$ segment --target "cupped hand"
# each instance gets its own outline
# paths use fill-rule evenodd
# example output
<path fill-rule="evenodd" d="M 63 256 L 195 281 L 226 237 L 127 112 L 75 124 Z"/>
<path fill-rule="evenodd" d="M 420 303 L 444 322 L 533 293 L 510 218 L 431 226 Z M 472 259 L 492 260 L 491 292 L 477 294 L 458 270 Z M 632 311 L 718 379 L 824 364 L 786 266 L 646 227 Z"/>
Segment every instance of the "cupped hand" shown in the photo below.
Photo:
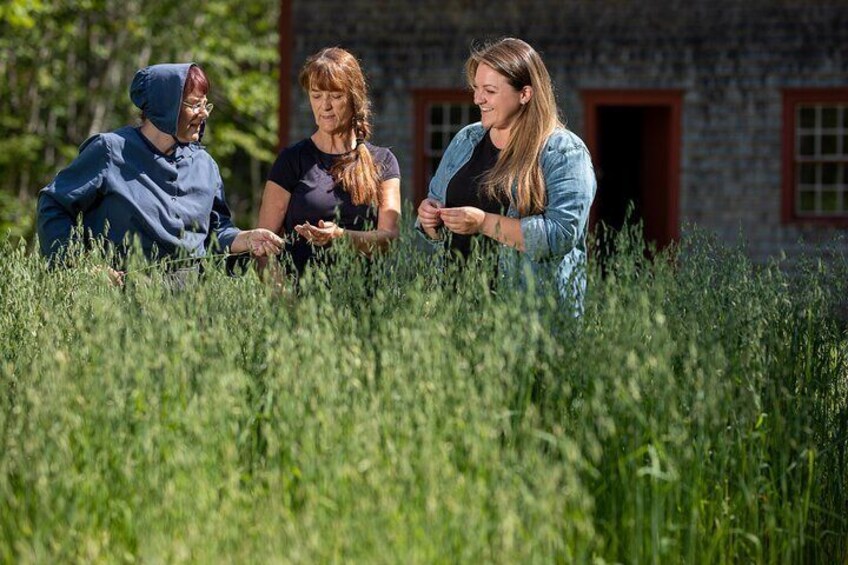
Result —
<path fill-rule="evenodd" d="M 109 266 L 97 266 L 92 270 L 96 274 L 105 273 L 107 279 L 112 286 L 121 287 L 124 285 L 125 273 L 124 271 L 116 270 Z"/>
<path fill-rule="evenodd" d="M 440 216 L 441 202 L 428 198 L 422 201 L 417 210 L 419 222 L 422 228 L 429 237 L 436 240 L 438 237 L 436 230 L 442 224 L 442 220 Z"/>
<path fill-rule="evenodd" d="M 308 221 L 293 228 L 299 235 L 315 246 L 324 246 L 344 234 L 344 230 L 333 222 L 329 221 L 319 220 L 318 225 L 311 225 Z"/>
<path fill-rule="evenodd" d="M 445 208 L 440 209 L 439 215 L 446 228 L 452 232 L 458 234 L 474 234 L 479 233 L 482 229 L 485 218 L 485 212 L 479 208 L 468 206 L 463 207 Z"/>
<path fill-rule="evenodd" d="M 249 251 L 252 256 L 257 257 L 265 257 L 273 255 L 278 255 L 282 250 L 284 243 L 283 239 L 270 230 L 262 228 L 254 229 L 240 232 L 243 237 L 244 251 Z"/>

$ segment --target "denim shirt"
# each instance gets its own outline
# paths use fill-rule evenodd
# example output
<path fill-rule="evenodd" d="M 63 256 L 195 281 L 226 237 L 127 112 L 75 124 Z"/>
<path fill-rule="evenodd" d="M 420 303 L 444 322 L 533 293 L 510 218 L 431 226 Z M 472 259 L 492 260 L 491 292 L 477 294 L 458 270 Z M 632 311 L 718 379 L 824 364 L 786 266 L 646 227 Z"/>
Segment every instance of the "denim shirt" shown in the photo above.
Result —
<path fill-rule="evenodd" d="M 563 128 L 558 128 L 548 138 L 541 154 L 541 166 L 546 185 L 546 206 L 542 213 L 521 217 L 520 224 L 526 250 L 521 253 L 506 245 L 500 245 L 498 261 L 499 273 L 507 284 L 516 283 L 522 287 L 533 285 L 538 288 L 553 284 L 563 299 L 581 312 L 586 285 L 585 263 L 587 254 L 586 241 L 590 209 L 596 190 L 596 182 L 590 155 L 583 141 L 573 133 Z M 429 187 L 428 197 L 444 205 L 447 186 L 452 178 L 469 160 L 475 147 L 487 132 L 479 122 L 465 127 L 454 137 L 446 150 Z M 518 211 L 511 204 L 506 217 L 520 218 Z M 418 227 L 420 236 L 435 246 L 441 243 L 429 239 Z"/>

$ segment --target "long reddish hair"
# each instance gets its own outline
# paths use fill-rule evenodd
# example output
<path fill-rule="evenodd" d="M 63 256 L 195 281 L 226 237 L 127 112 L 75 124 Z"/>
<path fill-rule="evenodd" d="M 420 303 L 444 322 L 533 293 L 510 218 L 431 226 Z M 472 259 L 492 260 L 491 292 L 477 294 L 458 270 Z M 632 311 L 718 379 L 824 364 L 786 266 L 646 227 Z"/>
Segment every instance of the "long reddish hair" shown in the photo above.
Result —
<path fill-rule="evenodd" d="M 353 132 L 356 139 L 356 148 L 338 158 L 330 170 L 333 177 L 351 196 L 352 202 L 356 204 L 366 204 L 378 206 L 381 200 L 380 183 L 380 175 L 372 156 L 364 142 L 371 137 L 372 127 L 370 121 L 371 113 L 366 81 L 358 61 L 352 54 L 341 48 L 334 47 L 322 49 L 307 59 L 299 75 L 299 84 L 308 93 L 312 88 L 321 90 L 346 92 L 353 110 L 349 130 Z"/>

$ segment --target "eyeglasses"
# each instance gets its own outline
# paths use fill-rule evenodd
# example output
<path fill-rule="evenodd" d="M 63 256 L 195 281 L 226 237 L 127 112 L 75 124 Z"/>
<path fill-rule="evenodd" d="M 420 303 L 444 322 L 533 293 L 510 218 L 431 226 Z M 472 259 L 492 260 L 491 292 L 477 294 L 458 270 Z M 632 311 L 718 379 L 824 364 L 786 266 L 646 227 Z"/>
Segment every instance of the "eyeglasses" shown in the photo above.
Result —
<path fill-rule="evenodd" d="M 194 114 L 198 114 L 201 110 L 205 110 L 207 114 L 211 113 L 214 107 L 214 103 L 209 103 L 199 102 L 195 104 L 191 104 L 187 102 L 182 102 L 182 105 L 187 107 L 191 109 Z"/>

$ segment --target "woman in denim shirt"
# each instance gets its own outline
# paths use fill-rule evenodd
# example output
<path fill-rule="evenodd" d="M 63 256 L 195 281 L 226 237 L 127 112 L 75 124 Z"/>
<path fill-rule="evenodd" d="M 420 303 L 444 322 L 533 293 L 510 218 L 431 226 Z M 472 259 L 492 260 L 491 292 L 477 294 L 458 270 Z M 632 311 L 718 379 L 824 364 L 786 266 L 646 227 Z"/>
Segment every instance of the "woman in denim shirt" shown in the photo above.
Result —
<path fill-rule="evenodd" d="M 536 288 L 554 284 L 560 295 L 580 311 L 585 290 L 586 235 L 590 208 L 597 188 L 590 156 L 584 142 L 560 123 L 550 77 L 538 53 L 523 40 L 507 38 L 473 52 L 466 63 L 466 73 L 474 94 L 474 102 L 481 109 L 481 122 L 464 127 L 451 141 L 430 184 L 428 196 L 418 207 L 418 228 L 435 245 L 450 232 L 461 239 L 478 235 L 499 242 L 499 275 L 527 287 L 531 277 Z"/>

